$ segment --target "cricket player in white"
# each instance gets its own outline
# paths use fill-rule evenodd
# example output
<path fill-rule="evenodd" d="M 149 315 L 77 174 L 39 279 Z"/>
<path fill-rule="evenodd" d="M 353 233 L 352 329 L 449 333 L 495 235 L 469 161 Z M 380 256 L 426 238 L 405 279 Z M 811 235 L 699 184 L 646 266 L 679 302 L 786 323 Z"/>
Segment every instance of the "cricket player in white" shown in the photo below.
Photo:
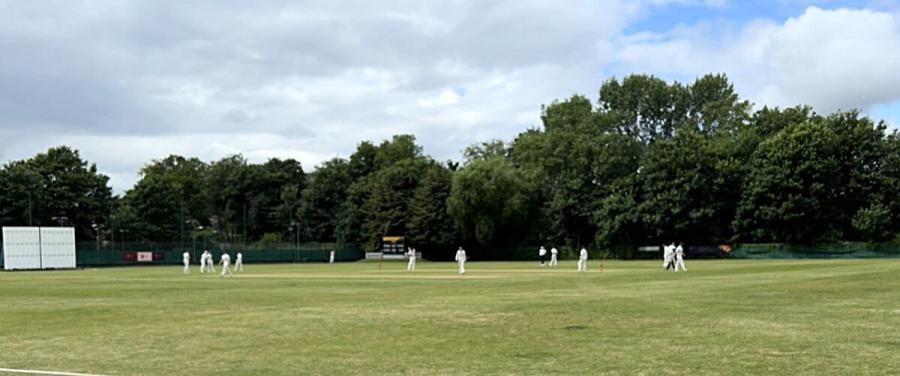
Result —
<path fill-rule="evenodd" d="M 664 245 L 663 249 L 664 255 L 664 265 L 663 263 L 664 270 L 668 270 L 668 269 L 670 265 L 673 261 L 674 253 L 674 243 L 669 245 Z"/>
<path fill-rule="evenodd" d="M 543 267 L 544 267 L 544 259 L 547 253 L 546 249 L 542 246 L 541 246 L 539 250 L 539 254 L 540 266 Z"/>
<path fill-rule="evenodd" d="M 455 259 L 458 263 L 459 270 L 459 274 L 461 275 L 465 274 L 465 266 L 466 258 L 467 260 L 466 254 L 462 247 L 460 247 L 457 252 L 455 258 Z"/>
<path fill-rule="evenodd" d="M 551 249 L 551 259 L 549 264 L 552 268 L 552 266 L 556 266 L 558 263 L 557 259 L 558 253 L 558 251 L 555 247 Z"/>
<path fill-rule="evenodd" d="M 415 270 L 416 262 L 416 251 L 414 248 L 410 247 L 408 252 L 407 253 L 409 260 L 407 268 L 408 271 L 412 271 Z"/>
<path fill-rule="evenodd" d="M 206 272 L 207 252 L 208 251 L 204 251 L 199 258 L 200 266 L 200 270 L 201 274 Z"/>
<path fill-rule="evenodd" d="M 222 271 L 220 275 L 220 278 L 224 277 L 227 274 L 231 276 L 234 275 L 229 267 L 231 261 L 230 257 L 227 252 L 222 254 L 220 258 L 220 262 L 222 266 Z"/>
<path fill-rule="evenodd" d="M 211 252 L 207 251 L 207 261 L 206 263 L 208 271 L 212 273 L 215 273 L 216 271 L 214 267 L 215 263 L 214 258 Z"/>
<path fill-rule="evenodd" d="M 243 253 L 239 252 L 236 255 L 236 259 L 234 267 L 234 270 L 237 271 L 241 272 L 243 271 L 242 258 L 242 254 Z"/>
<path fill-rule="evenodd" d="M 683 252 L 683 248 L 681 244 L 679 244 L 675 249 L 675 269 L 673 269 L 677 272 L 679 268 L 680 267 L 683 271 L 687 271 L 684 265 Z"/>
<path fill-rule="evenodd" d="M 329 263 L 332 264 L 334 263 L 335 257 L 335 252 L 333 249 L 330 253 L 329 259 Z"/>
<path fill-rule="evenodd" d="M 588 253 L 585 248 L 581 248 L 578 264 L 578 272 L 582 272 L 586 271 L 586 264 L 588 257 Z"/>
<path fill-rule="evenodd" d="M 189 266 L 190 260 L 190 255 L 187 251 L 183 252 L 183 263 L 184 265 L 183 274 L 190 274 Z"/>

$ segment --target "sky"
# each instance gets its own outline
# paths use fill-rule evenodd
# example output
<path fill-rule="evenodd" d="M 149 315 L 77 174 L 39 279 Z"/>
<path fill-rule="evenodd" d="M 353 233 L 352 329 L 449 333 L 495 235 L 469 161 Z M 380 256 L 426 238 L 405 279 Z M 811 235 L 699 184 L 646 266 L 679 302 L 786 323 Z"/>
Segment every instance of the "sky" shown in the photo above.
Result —
<path fill-rule="evenodd" d="M 138 170 L 148 162 L 175 153 L 213 161 L 238 152 L 256 164 L 273 157 L 298 159 L 308 172 L 327 159 L 349 156 L 363 139 L 379 142 L 396 134 L 414 134 L 426 153 L 439 160 L 461 160 L 461 151 L 470 144 L 495 139 L 509 141 L 526 129 L 540 127 L 540 106 L 579 93 L 595 100 L 604 80 L 644 73 L 687 83 L 706 73 L 726 73 L 742 96 L 758 106 L 812 105 L 819 114 L 856 108 L 894 128 L 900 124 L 900 2 L 888 0 L 858 1 L 617 0 L 407 1 L 275 1 L 197 0 L 188 2 L 108 0 L 0 1 L 0 163 L 28 158 L 53 146 L 69 145 L 109 177 L 115 192 L 121 195 L 139 179 Z"/>

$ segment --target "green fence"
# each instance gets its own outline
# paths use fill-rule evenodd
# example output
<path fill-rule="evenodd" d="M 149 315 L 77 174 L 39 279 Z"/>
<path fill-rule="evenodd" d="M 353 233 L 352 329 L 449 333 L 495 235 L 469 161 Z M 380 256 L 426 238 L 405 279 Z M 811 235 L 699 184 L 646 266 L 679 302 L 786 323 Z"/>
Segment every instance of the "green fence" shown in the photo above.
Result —
<path fill-rule="evenodd" d="M 739 244 L 735 246 L 730 254 L 732 258 L 741 259 L 820 259 L 839 258 L 843 259 L 854 258 L 900 258 L 900 244 L 877 244 L 848 242 L 844 243 L 811 246 L 780 244 Z"/>
<path fill-rule="evenodd" d="M 168 243 L 164 242 L 137 242 L 119 243 L 114 245 L 89 242 L 79 242 L 76 247 L 76 265 L 81 266 L 110 266 L 160 264 L 182 264 L 182 252 L 188 252 L 191 256 L 191 263 L 195 265 L 199 263 L 199 257 L 203 251 L 202 246 L 192 248 L 190 244 L 182 248 L 179 242 Z M 356 244 L 315 243 L 307 243 L 298 245 L 282 244 L 239 244 L 217 243 L 206 245 L 217 262 L 222 253 L 229 252 L 234 260 L 236 253 L 241 252 L 245 263 L 280 263 L 303 262 L 328 262 L 332 251 L 335 251 L 335 262 L 361 260 L 365 254 Z M 139 253 L 152 255 L 152 260 L 139 261 Z"/>
<path fill-rule="evenodd" d="M 81 266 L 110 266 L 160 264 L 181 264 L 183 251 L 191 253 L 191 263 L 197 265 L 203 249 L 203 244 L 188 244 L 182 247 L 180 242 L 141 242 L 113 243 L 79 242 L 76 247 L 76 265 Z M 335 252 L 335 262 L 360 260 L 365 257 L 364 251 L 356 244 L 315 243 L 293 244 L 268 244 L 254 243 L 244 244 L 217 243 L 205 245 L 213 254 L 217 262 L 222 253 L 227 252 L 233 256 L 240 251 L 246 263 L 273 263 L 328 262 L 331 251 Z M 810 246 L 782 244 L 739 244 L 734 246 L 732 251 L 723 256 L 738 259 L 790 259 L 871 258 L 900 258 L 900 244 L 890 243 L 876 244 L 848 242 L 844 243 Z M 500 247 L 466 247 L 472 261 L 495 261 L 536 260 L 538 246 Z M 451 260 L 456 248 L 448 246 L 431 248 L 424 252 L 427 259 L 438 261 Z M 614 252 L 607 253 L 601 250 L 589 249 L 592 259 L 600 258 L 605 254 L 612 258 L 628 258 Z M 569 259 L 577 257 L 575 248 L 560 246 L 560 259 Z M 152 261 L 137 261 L 140 252 L 152 254 Z M 656 259 L 660 254 L 652 252 L 644 252 L 640 255 Z M 686 253 L 687 258 L 693 258 L 689 246 Z"/>

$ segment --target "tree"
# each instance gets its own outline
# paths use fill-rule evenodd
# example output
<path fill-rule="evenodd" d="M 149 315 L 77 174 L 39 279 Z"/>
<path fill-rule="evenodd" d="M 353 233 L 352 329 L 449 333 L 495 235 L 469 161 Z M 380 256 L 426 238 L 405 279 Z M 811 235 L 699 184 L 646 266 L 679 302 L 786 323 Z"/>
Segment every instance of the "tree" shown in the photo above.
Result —
<path fill-rule="evenodd" d="M 351 183 L 348 161 L 339 158 L 335 158 L 320 165 L 313 173 L 309 174 L 306 186 L 302 191 L 300 204 L 297 215 L 300 219 L 304 238 L 315 241 L 328 242 L 336 240 L 335 231 L 339 218 L 338 208 L 344 203 L 347 196 L 347 190 Z"/>
<path fill-rule="evenodd" d="M 257 239 L 268 233 L 285 233 L 287 228 L 297 219 L 294 215 L 298 202 L 294 201 L 284 201 L 285 197 L 290 198 L 291 192 L 295 195 L 304 188 L 305 175 L 299 162 L 292 159 L 283 160 L 274 158 L 261 165 L 249 165 L 242 178 L 243 193 L 247 208 L 247 213 L 245 217 L 248 239 Z"/>
<path fill-rule="evenodd" d="M 65 146 L 51 148 L 29 159 L 11 162 L 4 166 L 0 179 L 0 186 L 4 193 L 0 197 L 0 219 L 3 225 L 25 225 L 58 226 L 61 220 L 64 225 L 75 227 L 77 238 L 91 238 L 95 236 L 93 224 L 103 225 L 107 223 L 110 216 L 109 210 L 113 199 L 108 177 L 99 173 L 95 164 L 82 160 L 78 151 Z"/>
<path fill-rule="evenodd" d="M 447 207 L 447 201 L 450 195 L 452 182 L 452 174 L 447 168 L 435 163 L 430 163 L 419 184 L 409 205 L 409 221 L 407 225 L 407 238 L 411 244 L 434 245 L 448 245 L 457 240 L 453 219 L 449 215 Z"/>
<path fill-rule="evenodd" d="M 245 194 L 246 184 L 249 180 L 245 178 L 250 169 L 247 161 L 242 155 L 232 155 L 211 163 L 205 182 L 209 196 L 212 214 L 211 223 L 218 233 L 224 240 L 232 242 L 242 240 L 246 223 L 244 214 L 248 203 L 248 198 Z"/>
<path fill-rule="evenodd" d="M 751 171 L 738 209 L 734 226 L 739 240 L 749 241 L 807 243 L 840 239 L 843 235 L 831 215 L 831 193 L 834 189 L 833 173 L 838 170 L 840 164 L 835 156 L 840 141 L 824 122 L 808 122 L 787 128 L 760 144 L 751 161 Z"/>
<path fill-rule="evenodd" d="M 507 155 L 508 151 L 503 141 L 497 139 L 468 146 L 463 152 L 464 159 L 468 162 L 476 160 L 483 160 L 495 157 L 504 157 Z"/>
<path fill-rule="evenodd" d="M 589 99 L 581 95 L 575 95 L 564 101 L 554 101 L 548 106 L 542 106 L 542 113 L 541 118 L 545 131 L 549 132 L 556 131 L 566 131 L 584 134 L 591 133 L 602 129 L 595 129 L 594 121 L 597 116 Z"/>
<path fill-rule="evenodd" d="M 721 216 L 728 211 L 722 207 L 729 204 L 720 200 L 724 187 L 719 184 L 729 184 L 718 180 L 717 162 L 724 160 L 723 156 L 715 154 L 714 140 L 688 127 L 680 128 L 673 138 L 659 141 L 650 146 L 643 158 L 638 176 L 639 185 L 638 211 L 644 228 L 650 231 L 645 240 L 653 244 L 678 240 L 696 243 L 708 243 L 726 240 L 730 235 L 729 221 L 720 221 Z"/>
<path fill-rule="evenodd" d="M 419 158 L 410 158 L 398 162 L 375 173 L 370 186 L 371 191 L 362 207 L 364 220 L 362 227 L 362 234 L 369 249 L 377 249 L 382 237 L 388 235 L 398 236 L 407 235 L 407 223 L 410 216 L 410 204 L 419 185 L 421 178 L 424 174 L 429 161 Z"/>
<path fill-rule="evenodd" d="M 116 213 L 117 228 L 128 230 L 131 239 L 136 240 L 167 241 L 178 239 L 182 231 L 181 210 L 178 187 L 164 177 L 157 174 L 150 174 L 141 179 L 134 188 L 128 191 Z"/>
<path fill-rule="evenodd" d="M 724 74 L 713 75 L 709 74 L 696 80 L 689 88 L 689 116 L 692 127 L 700 132 L 708 134 L 720 131 L 736 131 L 748 122 L 751 105 L 749 101 L 741 100 L 732 85 Z"/>
<path fill-rule="evenodd" d="M 676 83 L 669 85 L 664 81 L 656 77 L 643 75 L 632 75 L 625 78 L 621 83 L 616 78 L 604 82 L 600 89 L 598 111 L 614 120 L 613 125 L 618 132 L 629 136 L 643 143 L 648 144 L 653 142 L 657 139 L 671 137 L 678 126 L 686 121 L 690 104 L 689 100 L 690 96 L 689 90 L 680 84 Z"/>
<path fill-rule="evenodd" d="M 116 214 L 118 227 L 127 229 L 133 239 L 168 241 L 177 239 L 184 240 L 196 224 L 208 225 L 211 212 L 205 181 L 208 165 L 196 158 L 188 158 L 176 155 L 171 155 L 163 159 L 152 161 L 141 169 L 141 179 L 126 193 Z"/>
<path fill-rule="evenodd" d="M 485 244 L 509 243 L 528 237 L 527 225 L 531 219 L 528 211 L 532 204 L 533 192 L 522 173 L 516 170 L 508 160 L 498 157 L 485 160 L 476 160 L 466 165 L 453 176 L 451 192 L 448 201 L 448 211 L 464 237 Z"/>
<path fill-rule="evenodd" d="M 415 144 L 415 137 L 411 135 L 394 135 L 390 141 L 384 140 L 378 147 L 374 159 L 375 170 L 380 170 L 389 167 L 394 164 L 404 160 L 422 158 L 422 147 Z"/>

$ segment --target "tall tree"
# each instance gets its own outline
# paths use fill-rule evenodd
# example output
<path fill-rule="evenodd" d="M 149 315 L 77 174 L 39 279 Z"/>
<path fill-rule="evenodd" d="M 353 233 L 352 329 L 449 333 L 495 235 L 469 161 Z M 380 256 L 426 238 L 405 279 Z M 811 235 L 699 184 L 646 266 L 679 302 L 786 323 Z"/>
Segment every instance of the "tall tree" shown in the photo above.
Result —
<path fill-rule="evenodd" d="M 427 168 L 419 184 L 409 205 L 409 220 L 407 226 L 408 241 L 417 245 L 448 245 L 457 240 L 454 223 L 448 212 L 447 203 L 450 194 L 452 182 L 452 174 L 450 170 L 440 164 L 432 163 Z"/>
<path fill-rule="evenodd" d="M 410 217 L 410 205 L 420 181 L 426 170 L 429 161 L 421 158 L 410 158 L 398 162 L 375 173 L 370 186 L 371 191 L 363 206 L 364 221 L 361 231 L 369 249 L 376 249 L 380 243 L 381 237 L 388 235 L 401 236 L 407 234 L 407 224 Z"/>
<path fill-rule="evenodd" d="M 29 159 L 11 162 L 4 167 L 0 179 L 0 188 L 4 192 L 0 197 L 0 219 L 3 225 L 30 225 L 53 226 L 61 224 L 75 227 L 77 238 L 94 238 L 93 224 L 101 225 L 106 223 L 110 215 L 109 210 L 113 199 L 108 177 L 98 172 L 96 165 L 81 159 L 78 151 L 65 146 L 52 148 Z"/>
<path fill-rule="evenodd" d="M 306 185 L 301 194 L 301 200 L 298 213 L 305 239 L 316 241 L 327 242 L 336 240 L 335 231 L 339 218 L 339 209 L 346 199 L 351 180 L 348 161 L 336 157 L 318 166 L 313 173 L 309 174 Z"/>
<path fill-rule="evenodd" d="M 534 189 L 528 185 L 526 178 L 505 158 L 496 157 L 486 160 L 474 160 L 453 175 L 452 187 L 448 202 L 448 211 L 465 238 L 483 244 L 513 243 L 528 237 L 527 226 L 533 214 L 528 211 L 533 207 Z"/>
<path fill-rule="evenodd" d="M 671 137 L 678 126 L 686 121 L 690 106 L 690 94 L 688 89 L 677 83 L 670 85 L 657 77 L 642 75 L 632 75 L 623 79 L 621 83 L 615 78 L 604 82 L 600 89 L 599 96 L 599 111 L 614 119 L 614 125 L 618 131 L 646 144 L 653 143 L 656 139 Z"/>

